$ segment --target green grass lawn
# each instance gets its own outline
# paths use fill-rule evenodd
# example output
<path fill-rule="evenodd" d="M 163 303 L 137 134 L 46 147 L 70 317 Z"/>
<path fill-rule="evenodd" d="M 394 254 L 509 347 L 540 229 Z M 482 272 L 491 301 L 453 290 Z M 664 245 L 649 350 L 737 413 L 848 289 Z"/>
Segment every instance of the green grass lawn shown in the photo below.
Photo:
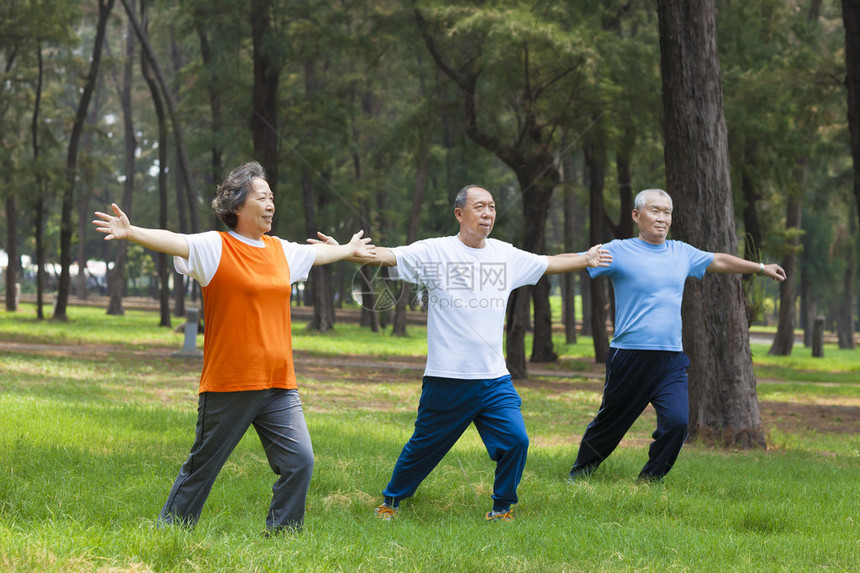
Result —
<path fill-rule="evenodd" d="M 274 479 L 256 435 L 249 431 L 221 473 L 195 530 L 155 529 L 155 519 L 193 439 L 200 361 L 173 359 L 169 353 L 182 347 L 182 335 L 156 326 L 156 314 L 130 311 L 123 317 L 107 317 L 103 310 L 69 307 L 69 324 L 33 320 L 31 306 L 16 313 L 0 312 L 0 343 L 64 345 L 39 351 L 7 344 L 0 358 L 0 571 L 605 571 L 609 570 L 764 571 L 860 571 L 860 437 L 850 426 L 860 405 L 860 353 L 826 347 L 826 360 L 814 359 L 799 347 L 790 358 L 766 357 L 767 347 L 753 348 L 760 401 L 767 415 L 769 450 L 735 451 L 688 443 L 664 484 L 640 485 L 634 480 L 645 459 L 655 417 L 647 411 L 611 458 L 587 481 L 571 486 L 565 480 L 582 432 L 599 405 L 601 380 L 574 374 L 595 369 L 588 338 L 572 346 L 556 340 L 562 370 L 519 387 L 532 446 L 512 524 L 485 523 L 481 516 L 489 509 L 493 467 L 474 429 L 470 429 L 389 524 L 371 516 L 401 448 L 411 433 L 420 389 L 420 371 L 340 367 L 346 355 L 418 362 L 426 351 L 423 329 L 413 326 L 405 339 L 340 323 L 333 334 L 322 336 L 293 325 L 300 387 L 316 456 L 304 532 L 270 540 L 261 537 Z M 813 420 L 806 409 L 827 417 Z"/>

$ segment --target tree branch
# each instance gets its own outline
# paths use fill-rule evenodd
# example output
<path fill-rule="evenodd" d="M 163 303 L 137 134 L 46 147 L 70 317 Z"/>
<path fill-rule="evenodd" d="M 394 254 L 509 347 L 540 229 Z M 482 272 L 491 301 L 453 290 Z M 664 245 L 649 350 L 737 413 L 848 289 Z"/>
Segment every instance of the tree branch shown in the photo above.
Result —
<path fill-rule="evenodd" d="M 478 126 L 478 115 L 476 87 L 480 69 L 474 72 L 463 74 L 454 69 L 441 55 L 432 36 L 429 31 L 429 25 L 420 10 L 415 6 L 414 12 L 418 28 L 433 59 L 437 66 L 457 84 L 463 94 L 464 100 L 465 122 L 465 132 L 474 142 L 496 155 L 506 163 L 514 168 L 517 163 L 517 157 L 513 148 L 502 145 L 498 139 L 481 130 Z M 466 64 L 473 62 L 477 58 L 471 58 Z"/>
<path fill-rule="evenodd" d="M 189 201 L 191 225 L 191 230 L 193 234 L 199 231 L 197 203 L 194 199 L 192 182 L 183 133 L 178 121 L 178 116 L 175 103 L 164 77 L 146 33 L 141 26 L 134 11 L 130 7 L 127 0 L 120 0 L 134 29 L 154 73 L 167 106 L 173 129 L 179 157 L 180 168 Z"/>

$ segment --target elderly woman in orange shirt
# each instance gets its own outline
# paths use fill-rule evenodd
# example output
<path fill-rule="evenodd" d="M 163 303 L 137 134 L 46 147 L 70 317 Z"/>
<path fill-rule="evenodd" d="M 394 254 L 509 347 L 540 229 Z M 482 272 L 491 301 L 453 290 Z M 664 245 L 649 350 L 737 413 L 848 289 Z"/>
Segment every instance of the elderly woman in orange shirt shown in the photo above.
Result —
<path fill-rule="evenodd" d="M 298 393 L 292 354 L 290 311 L 291 284 L 306 278 L 311 267 L 354 257 L 374 256 L 375 248 L 360 230 L 344 245 L 294 243 L 266 235 L 271 230 L 274 207 L 273 195 L 260 164 L 252 161 L 233 170 L 219 187 L 211 206 L 230 231 L 183 234 L 134 226 L 116 204 L 111 205 L 114 215 L 98 212 L 93 223 L 106 240 L 127 239 L 153 250 L 173 255 L 176 271 L 194 278 L 201 284 L 206 331 L 204 339 L 204 362 L 200 380 L 196 431 L 193 446 L 174 483 L 159 517 L 159 524 L 195 525 L 218 473 L 248 428 L 253 425 L 262 443 L 271 469 L 278 475 L 266 522 L 267 534 L 301 528 L 314 461 L 313 452 Z"/>

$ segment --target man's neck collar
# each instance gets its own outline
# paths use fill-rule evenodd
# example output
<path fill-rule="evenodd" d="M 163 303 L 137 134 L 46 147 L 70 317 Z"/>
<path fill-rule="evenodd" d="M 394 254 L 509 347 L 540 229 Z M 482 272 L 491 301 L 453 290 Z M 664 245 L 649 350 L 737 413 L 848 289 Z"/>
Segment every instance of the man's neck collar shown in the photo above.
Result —
<path fill-rule="evenodd" d="M 462 232 L 459 232 L 457 235 L 458 240 L 467 247 L 475 249 L 483 249 L 486 245 L 486 238 L 481 238 L 478 244 L 471 244 L 467 241 Z"/>

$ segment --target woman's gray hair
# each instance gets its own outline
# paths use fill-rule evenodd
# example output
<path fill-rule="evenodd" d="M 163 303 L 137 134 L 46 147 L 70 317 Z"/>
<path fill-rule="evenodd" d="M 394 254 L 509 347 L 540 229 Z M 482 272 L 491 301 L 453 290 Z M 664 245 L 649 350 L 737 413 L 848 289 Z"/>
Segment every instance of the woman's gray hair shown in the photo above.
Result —
<path fill-rule="evenodd" d="M 465 208 L 468 198 L 468 190 L 475 188 L 481 188 L 480 186 L 472 184 L 465 186 L 459 190 L 455 198 L 454 203 L 454 208 L 457 209 L 457 208 L 461 209 Z"/>
<path fill-rule="evenodd" d="M 266 179 L 265 170 L 256 160 L 241 165 L 232 171 L 218 187 L 211 205 L 217 216 L 228 228 L 233 229 L 239 221 L 235 211 L 243 205 L 252 187 L 252 181 L 256 178 Z"/>
<path fill-rule="evenodd" d="M 653 193 L 668 199 L 672 208 L 673 208 L 672 197 L 664 190 L 654 188 L 656 189 L 646 189 L 639 192 L 636 196 L 634 202 L 634 209 L 638 211 L 643 209 L 646 204 L 646 199 L 647 195 Z"/>

